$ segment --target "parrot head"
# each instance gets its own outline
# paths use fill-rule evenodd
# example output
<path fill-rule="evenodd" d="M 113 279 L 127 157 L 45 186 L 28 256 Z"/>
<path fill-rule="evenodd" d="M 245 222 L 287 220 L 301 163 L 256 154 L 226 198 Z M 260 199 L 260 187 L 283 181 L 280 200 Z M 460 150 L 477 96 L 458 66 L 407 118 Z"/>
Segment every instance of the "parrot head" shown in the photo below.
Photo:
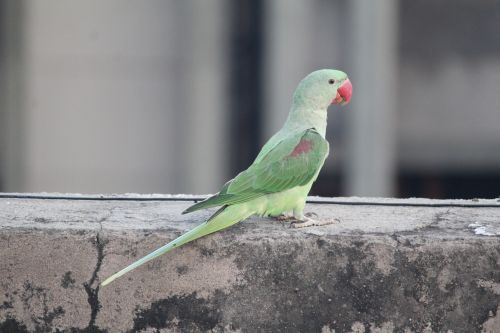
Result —
<path fill-rule="evenodd" d="M 311 73 L 300 82 L 294 94 L 294 102 L 307 107 L 315 107 L 326 108 L 332 104 L 346 105 L 350 101 L 352 94 L 352 85 L 346 73 L 338 70 L 328 69 L 323 69 Z"/>

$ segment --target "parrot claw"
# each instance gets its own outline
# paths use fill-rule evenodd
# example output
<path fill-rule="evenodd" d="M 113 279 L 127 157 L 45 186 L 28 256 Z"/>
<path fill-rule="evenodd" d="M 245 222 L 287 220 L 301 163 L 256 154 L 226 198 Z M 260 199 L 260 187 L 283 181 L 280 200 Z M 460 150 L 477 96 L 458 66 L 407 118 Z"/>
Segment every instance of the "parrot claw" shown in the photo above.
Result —
<path fill-rule="evenodd" d="M 341 222 L 337 219 L 324 221 L 315 220 L 307 217 L 304 219 L 299 221 L 293 222 L 290 224 L 290 228 L 300 228 L 314 226 L 322 226 L 336 223 Z"/>

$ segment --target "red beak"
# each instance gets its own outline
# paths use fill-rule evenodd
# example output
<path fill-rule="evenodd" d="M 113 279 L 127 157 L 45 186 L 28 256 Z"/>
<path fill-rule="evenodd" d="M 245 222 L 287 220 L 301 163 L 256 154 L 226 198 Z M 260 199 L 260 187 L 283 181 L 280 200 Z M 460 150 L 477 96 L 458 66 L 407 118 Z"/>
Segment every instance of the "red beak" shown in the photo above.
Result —
<path fill-rule="evenodd" d="M 339 104 L 344 105 L 350 102 L 350 101 L 352 94 L 352 85 L 349 79 L 346 79 L 338 89 L 337 94 L 335 98 L 332 102 L 332 104 Z"/>

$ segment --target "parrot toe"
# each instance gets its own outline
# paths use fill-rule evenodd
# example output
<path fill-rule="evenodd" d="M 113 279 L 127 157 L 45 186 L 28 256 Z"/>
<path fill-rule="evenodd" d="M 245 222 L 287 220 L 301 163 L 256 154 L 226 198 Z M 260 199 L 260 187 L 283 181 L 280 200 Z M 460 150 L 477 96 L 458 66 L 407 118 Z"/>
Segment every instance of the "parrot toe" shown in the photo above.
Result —
<path fill-rule="evenodd" d="M 276 220 L 280 222 L 295 220 L 295 218 L 293 216 L 284 214 L 282 214 L 280 215 L 274 217 L 272 217 Z"/>
<path fill-rule="evenodd" d="M 328 225 L 340 222 L 338 219 L 328 220 L 317 220 L 306 217 L 304 220 L 292 222 L 290 225 L 290 228 L 299 228 L 315 226 L 321 226 Z"/>

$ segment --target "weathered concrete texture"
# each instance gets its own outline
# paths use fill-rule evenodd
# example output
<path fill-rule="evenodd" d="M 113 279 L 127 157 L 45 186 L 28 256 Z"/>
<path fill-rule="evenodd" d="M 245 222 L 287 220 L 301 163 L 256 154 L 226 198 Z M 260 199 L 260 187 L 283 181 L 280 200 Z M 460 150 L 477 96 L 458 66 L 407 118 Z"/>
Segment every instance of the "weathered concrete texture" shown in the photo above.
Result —
<path fill-rule="evenodd" d="M 337 332 L 500 332 L 500 237 L 495 235 L 500 229 L 500 206 L 487 208 L 362 206 L 311 204 L 306 209 L 318 214 L 319 218 L 340 219 L 335 225 L 297 230 L 270 219 L 252 218 L 227 230 L 201 239 L 159 258 L 119 279 L 105 288 L 98 287 L 98 283 L 114 272 L 184 232 L 209 216 L 210 211 L 180 215 L 190 202 L 87 201 L 15 199 L 0 199 L 0 332 Z M 496 204 L 496 201 L 472 201 L 468 204 Z M 489 232 L 477 232 L 482 226 Z"/>

